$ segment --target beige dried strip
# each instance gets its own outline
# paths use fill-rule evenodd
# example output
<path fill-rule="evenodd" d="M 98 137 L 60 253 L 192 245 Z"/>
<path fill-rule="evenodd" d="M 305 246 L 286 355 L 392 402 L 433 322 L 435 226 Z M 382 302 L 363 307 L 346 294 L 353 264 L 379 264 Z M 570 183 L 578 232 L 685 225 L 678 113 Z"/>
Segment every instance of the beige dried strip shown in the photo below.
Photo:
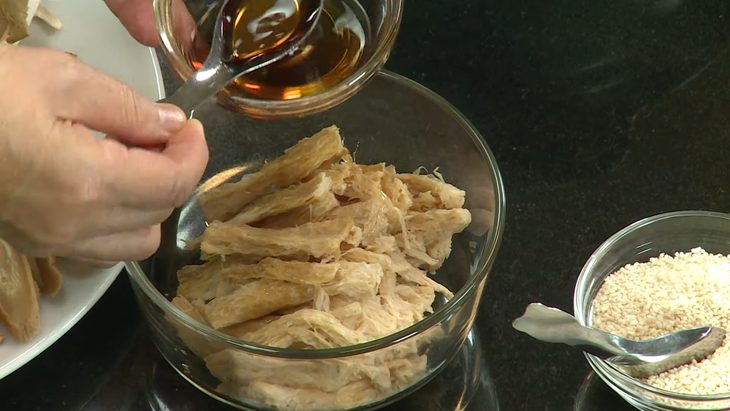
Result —
<path fill-rule="evenodd" d="M 306 348 L 330 348 L 350 345 L 365 341 L 365 336 L 345 326 L 335 317 L 329 313 L 313 309 L 304 309 L 284 316 L 247 335 L 250 341 L 264 345 L 285 348 L 289 347 Z"/>
<path fill-rule="evenodd" d="M 63 28 L 63 24 L 59 17 L 43 4 L 40 4 L 36 11 L 35 16 L 55 30 L 59 30 Z"/>
<path fill-rule="evenodd" d="M 416 236 L 426 245 L 431 242 L 450 237 L 464 230 L 471 223 L 471 215 L 468 210 L 458 208 L 444 210 L 436 209 L 423 212 L 409 212 L 406 216 L 406 224 L 411 237 Z"/>
<path fill-rule="evenodd" d="M 212 327 L 218 329 L 264 316 L 285 308 L 299 305 L 312 300 L 314 293 L 314 286 L 295 284 L 277 280 L 262 279 L 243 285 L 230 294 L 215 298 L 205 305 L 205 316 Z"/>
<path fill-rule="evenodd" d="M 275 216 L 301 207 L 307 206 L 322 198 L 327 195 L 331 195 L 330 189 L 333 181 L 323 173 L 319 173 L 313 178 L 303 183 L 291 186 L 287 188 L 273 192 L 262 197 L 249 204 L 228 222 L 234 224 L 251 224 L 271 216 Z"/>
<path fill-rule="evenodd" d="M 465 192 L 450 184 L 441 181 L 433 176 L 409 174 L 398 174 L 397 178 L 404 182 L 408 187 L 413 196 L 413 204 L 411 208 L 422 211 L 435 208 L 450 209 L 459 208 L 463 206 L 465 199 Z"/>
<path fill-rule="evenodd" d="M 14 1 L 2 0 L 0 3 L 0 33 L 5 33 L 5 40 L 9 43 L 14 43 L 28 36 L 29 32 L 27 24 L 27 1 Z"/>
<path fill-rule="evenodd" d="M 334 194 L 330 192 L 325 194 L 321 197 L 316 199 L 311 203 L 294 209 L 288 212 L 267 218 L 256 223 L 256 226 L 264 228 L 279 228 L 294 227 L 309 223 L 322 221 L 325 216 L 331 211 L 340 205 Z"/>
<path fill-rule="evenodd" d="M 222 277 L 222 273 L 227 267 L 245 265 L 251 263 L 252 259 L 241 256 L 234 255 L 228 256 L 224 259 L 219 258 L 215 258 L 201 265 L 191 265 L 185 266 L 178 270 L 177 275 L 179 283 L 177 293 L 184 296 L 189 299 L 193 300 L 197 299 L 207 301 L 215 297 L 218 285 Z"/>
<path fill-rule="evenodd" d="M 381 281 L 384 275 L 383 268 L 378 264 L 373 264 L 362 262 L 351 262 L 341 261 L 334 280 L 321 286 L 329 296 L 343 295 L 354 298 L 361 297 L 365 295 L 376 295 Z"/>
<path fill-rule="evenodd" d="M 248 341 L 248 334 L 257 330 L 277 319 L 281 317 L 281 315 L 273 314 L 275 315 L 269 315 L 255 319 L 239 323 L 222 328 L 219 331 L 237 338 Z"/>
<path fill-rule="evenodd" d="M 390 207 L 380 198 L 375 198 L 369 200 L 355 203 L 336 208 L 329 213 L 326 218 L 343 218 L 348 217 L 354 219 L 354 224 L 362 229 L 362 241 L 367 244 L 380 237 L 386 234 L 389 227 L 388 211 Z"/>
<path fill-rule="evenodd" d="M 56 295 L 61 288 L 63 283 L 63 278 L 62 274 L 56 265 L 54 257 L 48 257 L 44 258 L 36 258 L 34 259 L 39 272 L 38 274 L 41 280 L 39 287 L 41 293 L 52 297 Z"/>
<path fill-rule="evenodd" d="M 15 338 L 21 342 L 27 342 L 36 334 L 40 326 L 40 319 L 38 290 L 33 277 L 28 259 L 5 241 L 0 240 L 0 285 L 0 319 L 7 327 Z"/>
<path fill-rule="evenodd" d="M 342 195 L 351 199 L 367 200 L 380 197 L 382 192 L 382 187 L 381 182 L 385 173 L 385 168 L 384 164 L 368 165 L 361 165 L 355 164 L 350 169 L 350 175 L 345 179 L 346 187 Z"/>
<path fill-rule="evenodd" d="M 349 218 L 343 218 L 320 222 L 309 223 L 296 227 L 278 229 L 258 228 L 245 225 L 241 226 L 218 222 L 214 222 L 209 225 L 202 236 L 201 250 L 207 255 L 225 255 L 238 254 L 263 257 L 270 256 L 312 256 L 316 258 L 339 255 L 340 245 L 348 236 L 354 227 L 354 221 Z"/>
<path fill-rule="evenodd" d="M 393 205 L 402 211 L 406 211 L 412 207 L 413 203 L 413 198 L 406 184 L 401 180 L 396 177 L 395 169 L 391 167 L 388 167 L 382 179 L 381 184 L 383 192 L 391 201 Z"/>
<path fill-rule="evenodd" d="M 252 278 L 265 278 L 286 281 L 298 284 L 319 285 L 334 280 L 337 272 L 340 267 L 340 263 L 322 263 L 295 261 L 286 261 L 274 258 L 266 258 L 262 259 L 259 263 L 252 265 L 240 265 L 227 267 L 222 273 L 222 277 L 233 284 L 238 284 Z"/>
<path fill-rule="evenodd" d="M 423 286 L 427 286 L 432 288 L 446 297 L 449 298 L 453 298 L 453 293 L 444 286 L 430 278 L 425 272 L 411 265 L 402 254 L 391 254 L 390 256 L 393 262 L 393 269 L 398 275 L 400 277 L 406 281 Z"/>
<path fill-rule="evenodd" d="M 294 146 L 285 151 L 283 155 L 264 165 L 259 172 L 245 176 L 238 182 L 225 184 L 205 192 L 199 193 L 200 204 L 208 221 L 225 221 L 237 214 L 240 210 L 252 201 L 273 189 L 283 188 L 300 181 L 326 162 L 341 158 L 348 153 L 344 147 L 337 127 L 332 126 L 322 130 L 311 137 L 303 139 Z"/>

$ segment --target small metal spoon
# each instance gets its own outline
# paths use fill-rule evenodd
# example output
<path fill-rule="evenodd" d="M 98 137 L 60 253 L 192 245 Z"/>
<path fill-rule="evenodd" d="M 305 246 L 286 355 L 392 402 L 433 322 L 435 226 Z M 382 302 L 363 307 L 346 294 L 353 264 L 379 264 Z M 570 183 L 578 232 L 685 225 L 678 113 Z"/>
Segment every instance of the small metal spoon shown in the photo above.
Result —
<path fill-rule="evenodd" d="M 267 41 L 271 42 L 271 38 L 262 37 L 255 39 L 258 43 L 258 51 L 243 59 L 230 43 L 236 22 L 232 21 L 231 8 L 236 7 L 240 8 L 242 4 L 251 4 L 257 0 L 224 0 L 217 17 L 210 52 L 202 66 L 178 89 L 170 96 L 159 101 L 179 106 L 190 118 L 195 109 L 204 101 L 215 94 L 238 77 L 272 64 L 297 51 L 302 42 L 313 30 L 323 9 L 323 0 L 291 0 L 296 1 L 300 17 L 298 27 L 290 33 L 287 39 L 277 43 L 272 47 L 266 47 Z M 272 23 L 265 16 L 258 21 L 261 26 Z"/>
<path fill-rule="evenodd" d="M 631 376 L 638 378 L 646 378 L 695 360 L 699 361 L 712 354 L 724 342 L 725 330 L 715 327 L 703 327 L 678 331 L 648 340 L 639 341 L 631 340 L 609 333 L 583 326 L 571 315 L 558 309 L 547 307 L 538 303 L 531 303 L 527 308 L 524 315 L 514 320 L 512 324 L 515 329 L 542 341 L 554 343 L 562 343 L 576 347 L 586 352 L 607 360 Z"/>

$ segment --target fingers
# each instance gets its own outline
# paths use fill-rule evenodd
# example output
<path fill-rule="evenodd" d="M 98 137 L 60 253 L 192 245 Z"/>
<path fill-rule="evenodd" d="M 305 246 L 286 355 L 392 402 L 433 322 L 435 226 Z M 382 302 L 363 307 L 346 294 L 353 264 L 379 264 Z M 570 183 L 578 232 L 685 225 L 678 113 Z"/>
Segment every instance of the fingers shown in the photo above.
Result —
<path fill-rule="evenodd" d="M 155 47 L 159 46 L 159 39 L 155 25 L 152 4 L 152 0 L 105 0 L 107 5 L 134 38 L 141 43 L 150 47 Z"/>
<path fill-rule="evenodd" d="M 126 151 L 124 158 L 116 158 L 103 173 L 107 174 L 103 178 L 113 191 L 113 195 L 123 200 L 122 205 L 148 210 L 173 208 L 181 205 L 192 194 L 204 171 L 208 158 L 208 151 L 201 122 L 191 119 L 183 129 L 169 140 L 165 148 L 160 152 L 133 148 Z M 114 142 L 103 142 L 110 145 Z"/>
<path fill-rule="evenodd" d="M 55 113 L 59 118 L 82 124 L 92 129 L 108 134 L 129 145 L 152 145 L 166 142 L 169 137 L 179 131 L 184 125 L 187 119 L 183 111 L 174 105 L 155 103 L 147 99 L 127 85 L 82 63 L 70 58 L 64 60 L 60 68 L 64 82 L 52 96 Z"/>
<path fill-rule="evenodd" d="M 93 267 L 98 268 L 111 268 L 119 262 L 117 261 L 113 261 L 99 260 L 91 258 L 86 258 L 74 256 L 70 256 L 62 259 L 69 261 L 80 263 L 84 265 Z"/>
<path fill-rule="evenodd" d="M 154 253 L 159 246 L 160 240 L 160 226 L 156 225 L 144 229 L 100 236 L 78 242 L 62 252 L 59 256 L 73 256 L 74 259 L 81 259 L 87 261 L 133 261 L 146 259 Z"/>
<path fill-rule="evenodd" d="M 78 231 L 78 237 L 83 238 L 89 238 L 118 232 L 139 230 L 154 225 L 159 224 L 164 221 L 171 215 L 173 208 L 169 208 L 145 210 L 141 210 L 137 208 L 120 206 L 113 207 L 98 213 L 95 224 L 91 224 Z"/>
<path fill-rule="evenodd" d="M 107 5 L 134 38 L 139 42 L 150 47 L 160 47 L 160 41 L 151 0 L 105 0 Z M 181 45 L 183 50 L 190 50 L 196 27 L 195 22 L 182 0 L 171 0 L 171 12 L 172 24 L 175 38 Z"/>

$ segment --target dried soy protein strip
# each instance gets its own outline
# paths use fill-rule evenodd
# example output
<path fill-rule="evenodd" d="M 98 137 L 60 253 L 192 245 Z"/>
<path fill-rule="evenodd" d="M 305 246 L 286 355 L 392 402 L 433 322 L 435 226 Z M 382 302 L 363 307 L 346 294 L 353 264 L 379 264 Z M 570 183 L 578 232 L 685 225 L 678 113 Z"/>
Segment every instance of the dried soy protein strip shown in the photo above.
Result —
<path fill-rule="evenodd" d="M 297 261 L 286 261 L 275 258 L 267 257 L 258 262 L 253 264 L 237 261 L 237 256 L 230 256 L 224 260 L 216 259 L 203 265 L 184 266 L 179 272 L 178 277 L 180 282 L 178 288 L 178 294 L 190 299 L 196 299 L 207 301 L 219 296 L 232 292 L 234 287 L 262 278 L 287 281 L 298 284 L 318 285 L 334 280 L 339 267 L 339 263 L 312 263 Z M 189 271 L 193 275 L 186 275 Z"/>
<path fill-rule="evenodd" d="M 28 341 L 38 330 L 40 326 L 40 319 L 38 293 L 27 257 L 16 250 L 6 242 L 0 239 L 0 318 L 16 339 L 22 342 Z"/>
<path fill-rule="evenodd" d="M 258 228 L 245 225 L 239 226 L 227 223 L 213 222 L 207 227 L 202 236 L 201 251 L 208 255 L 225 255 L 238 254 L 263 258 L 269 256 L 312 256 L 316 258 L 320 258 L 339 254 L 340 246 L 347 238 L 354 226 L 353 219 L 341 218 L 327 221 L 303 224 L 302 226 L 277 229 Z"/>
<path fill-rule="evenodd" d="M 275 191 L 260 198 L 255 200 L 246 206 L 228 222 L 234 224 L 251 224 L 271 216 L 275 216 L 298 208 L 307 206 L 331 194 L 332 180 L 323 173 L 319 173 L 313 178 L 303 183 L 291 186 L 281 190 Z"/>
<path fill-rule="evenodd" d="M 323 164 L 336 161 L 347 153 L 342 143 L 338 128 L 333 125 L 308 138 L 302 140 L 294 146 L 285 151 L 283 155 L 263 166 L 260 171 L 245 176 L 238 182 L 225 184 L 205 192 L 198 193 L 198 199 L 208 221 L 226 221 L 235 215 L 244 207 L 258 197 L 274 189 L 282 188 L 298 182 L 308 176 Z"/>
<path fill-rule="evenodd" d="M 419 211 L 423 211 L 435 208 L 451 209 L 463 207 L 465 199 L 465 192 L 432 176 L 427 175 L 407 174 L 398 174 L 397 178 L 406 184 L 410 191 L 413 197 L 412 209 Z"/>
<path fill-rule="evenodd" d="M 215 298 L 205 305 L 204 311 L 205 317 L 211 326 L 218 329 L 264 316 L 282 309 L 296 306 L 312 300 L 314 293 L 314 288 L 309 285 L 295 284 L 278 280 L 261 279 L 241 286 L 229 294 Z"/>

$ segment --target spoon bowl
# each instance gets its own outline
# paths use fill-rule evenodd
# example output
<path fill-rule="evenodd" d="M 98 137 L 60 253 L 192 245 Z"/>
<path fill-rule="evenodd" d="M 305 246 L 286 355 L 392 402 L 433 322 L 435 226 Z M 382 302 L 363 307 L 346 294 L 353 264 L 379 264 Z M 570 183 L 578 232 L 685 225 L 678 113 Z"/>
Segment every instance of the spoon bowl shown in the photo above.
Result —
<path fill-rule="evenodd" d="M 265 3 L 255 0 L 224 0 L 217 17 L 214 33 L 209 54 L 203 65 L 177 90 L 170 96 L 160 101 L 177 105 L 191 118 L 195 109 L 204 101 L 215 94 L 237 78 L 274 63 L 297 51 L 304 40 L 314 29 L 323 8 L 323 0 L 271 0 Z"/>
<path fill-rule="evenodd" d="M 702 327 L 678 331 L 652 339 L 639 341 L 627 339 L 616 335 L 581 325 L 573 316 L 558 309 L 544 306 L 538 303 L 533 303 L 527 306 L 525 314 L 513 321 L 513 327 L 541 341 L 567 344 L 607 360 L 628 374 L 638 378 L 646 378 L 663 372 L 681 365 L 701 360 L 712 354 L 723 342 L 726 330 L 716 327 Z"/>

